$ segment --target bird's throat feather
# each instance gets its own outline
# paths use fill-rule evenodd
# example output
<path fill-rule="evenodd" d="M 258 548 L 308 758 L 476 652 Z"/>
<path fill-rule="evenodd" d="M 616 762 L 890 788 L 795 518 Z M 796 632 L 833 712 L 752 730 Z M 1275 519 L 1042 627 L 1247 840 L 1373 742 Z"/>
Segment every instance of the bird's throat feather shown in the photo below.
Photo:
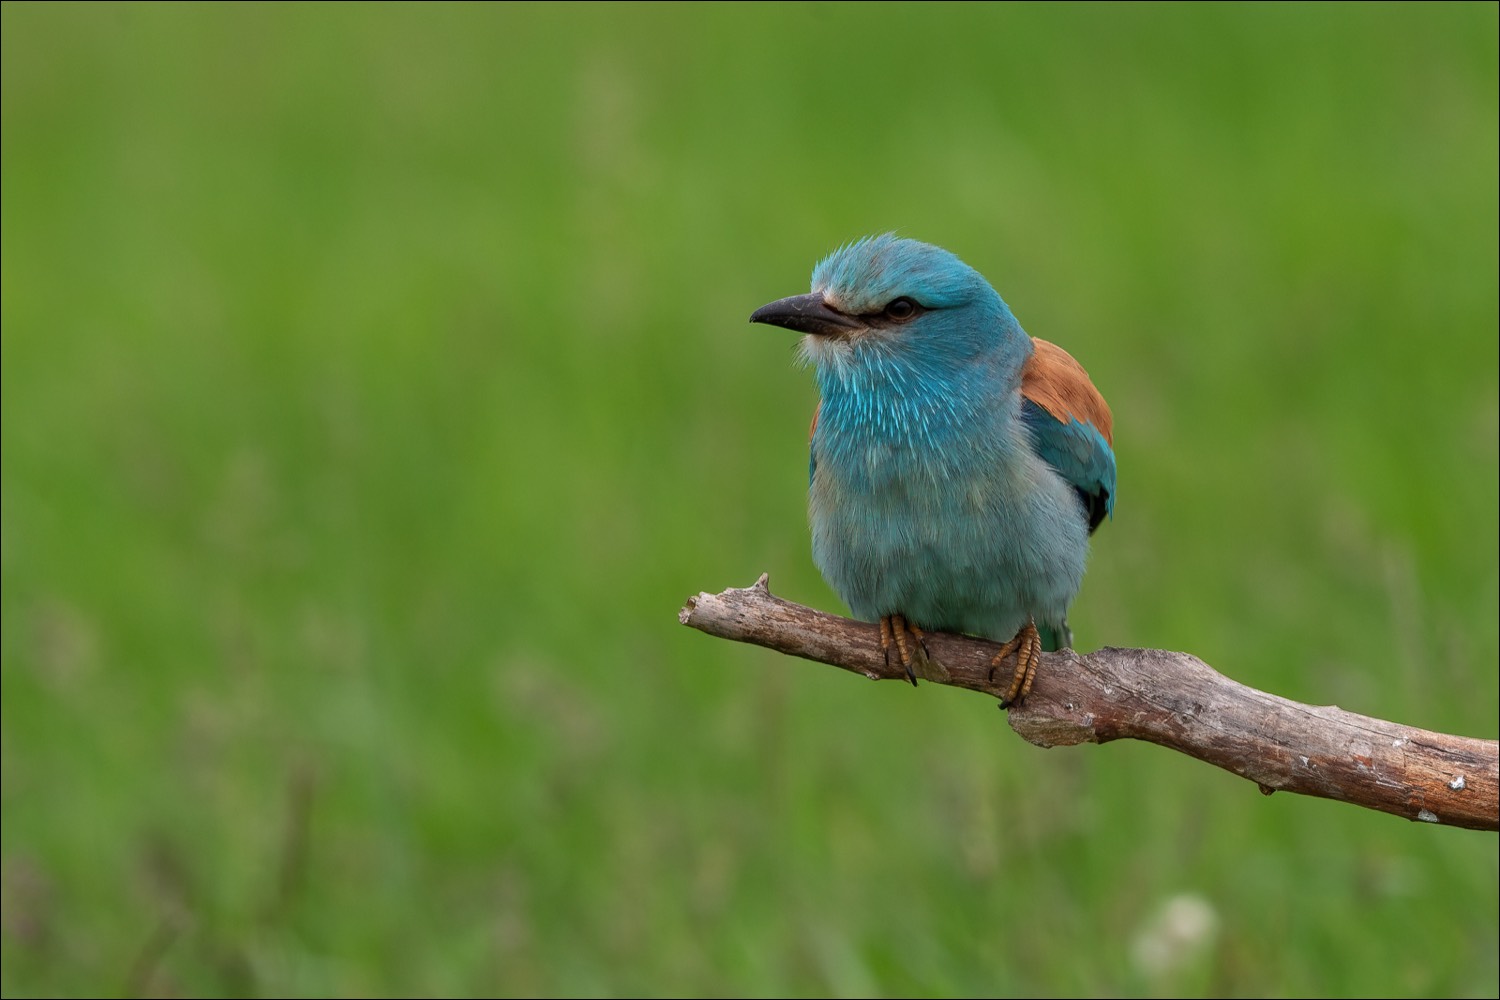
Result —
<path fill-rule="evenodd" d="M 1012 464 L 1010 453 L 1026 446 L 1015 412 L 1019 406 L 1019 393 L 1014 388 L 997 399 L 988 373 L 977 367 L 957 373 L 927 371 L 898 356 L 870 352 L 856 364 L 819 363 L 817 372 L 822 398 L 813 444 L 817 459 L 850 488 L 872 490 L 897 480 L 932 481 L 988 477 Z"/>

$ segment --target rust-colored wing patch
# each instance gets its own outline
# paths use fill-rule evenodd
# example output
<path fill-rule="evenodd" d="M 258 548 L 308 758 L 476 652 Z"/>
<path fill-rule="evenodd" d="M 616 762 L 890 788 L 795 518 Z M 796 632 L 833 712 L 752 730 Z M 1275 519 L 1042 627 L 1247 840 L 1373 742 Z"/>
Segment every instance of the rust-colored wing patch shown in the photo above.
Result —
<path fill-rule="evenodd" d="M 1073 420 L 1092 424 L 1112 447 L 1112 415 L 1106 402 L 1092 383 L 1085 369 L 1063 349 L 1049 342 L 1033 337 L 1034 353 L 1022 368 L 1021 394 L 1040 406 L 1061 423 L 1066 424 Z"/>

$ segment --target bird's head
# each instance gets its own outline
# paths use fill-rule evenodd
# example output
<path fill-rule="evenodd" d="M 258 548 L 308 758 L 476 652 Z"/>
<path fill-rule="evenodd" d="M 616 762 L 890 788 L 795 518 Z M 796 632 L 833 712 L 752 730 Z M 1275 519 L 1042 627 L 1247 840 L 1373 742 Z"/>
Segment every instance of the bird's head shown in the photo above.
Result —
<path fill-rule="evenodd" d="M 769 324 L 804 333 L 803 351 L 821 369 L 845 369 L 869 361 L 884 363 L 902 359 L 925 365 L 963 364 L 982 354 L 1011 353 L 1018 367 L 1030 345 L 1005 303 L 981 275 L 943 248 L 886 234 L 860 239 L 833 252 L 814 268 L 810 294 L 792 296 L 768 304 L 752 313 L 751 322 Z"/>

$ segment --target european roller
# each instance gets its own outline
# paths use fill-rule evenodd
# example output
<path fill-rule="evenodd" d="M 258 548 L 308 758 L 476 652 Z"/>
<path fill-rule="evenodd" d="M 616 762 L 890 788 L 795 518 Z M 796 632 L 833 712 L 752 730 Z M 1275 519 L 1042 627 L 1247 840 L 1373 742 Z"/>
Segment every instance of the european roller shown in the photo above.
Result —
<path fill-rule="evenodd" d="M 1014 669 L 1002 703 L 1011 704 L 1029 693 L 1042 651 L 1072 644 L 1066 615 L 1083 577 L 1090 535 L 1113 509 L 1116 475 L 1110 410 L 1082 367 L 1064 349 L 1027 335 L 1000 296 L 980 274 L 945 249 L 884 234 L 844 245 L 815 266 L 809 294 L 780 299 L 756 310 L 749 319 L 803 333 L 802 354 L 813 366 L 821 398 L 811 431 L 809 507 L 814 561 L 857 618 L 878 623 L 886 659 L 897 656 L 910 678 L 947 679 L 947 671 L 925 651 L 924 630 L 966 633 L 1003 642 L 992 668 L 1014 656 Z"/>

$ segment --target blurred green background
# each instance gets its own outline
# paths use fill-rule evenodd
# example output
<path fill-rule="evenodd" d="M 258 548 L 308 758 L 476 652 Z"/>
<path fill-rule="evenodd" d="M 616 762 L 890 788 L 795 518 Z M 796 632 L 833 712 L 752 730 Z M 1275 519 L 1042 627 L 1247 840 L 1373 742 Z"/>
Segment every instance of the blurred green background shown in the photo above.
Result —
<path fill-rule="evenodd" d="M 1121 490 L 1072 616 L 1080 649 L 1108 644 L 1189 649 L 1237 680 L 1293 698 L 1470 736 L 1497 736 L 1497 6 L 997 6 L 56 6 L 6 3 L 3 38 L 3 993 L 256 995 L 1496 995 L 1497 839 L 1255 788 L 1227 774 L 1142 744 L 1040 751 L 1014 737 L 991 702 L 933 686 L 885 685 L 696 634 L 676 622 L 687 596 L 770 577 L 780 595 L 842 611 L 807 555 L 805 445 L 814 391 L 788 333 L 746 325 L 755 306 L 805 289 L 814 260 L 849 238 L 891 229 L 949 247 L 992 279 L 1028 329 L 1080 357 L 1115 409 Z"/>

